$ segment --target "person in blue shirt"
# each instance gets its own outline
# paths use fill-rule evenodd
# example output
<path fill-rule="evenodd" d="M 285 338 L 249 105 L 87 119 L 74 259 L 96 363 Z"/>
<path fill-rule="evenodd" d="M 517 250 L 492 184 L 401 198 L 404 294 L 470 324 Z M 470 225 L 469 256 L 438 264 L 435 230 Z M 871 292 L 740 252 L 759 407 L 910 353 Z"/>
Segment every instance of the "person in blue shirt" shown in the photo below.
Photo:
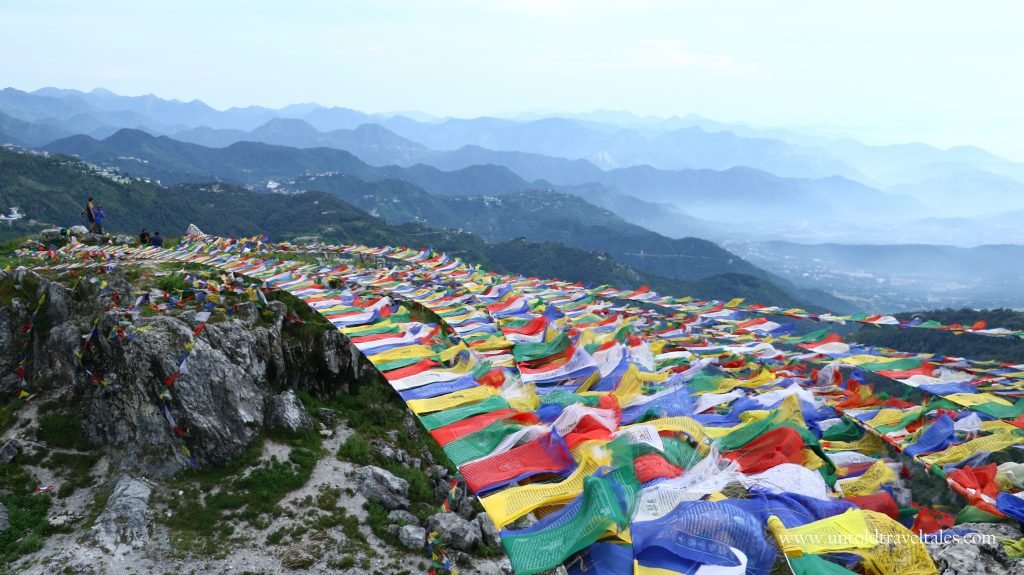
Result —
<path fill-rule="evenodd" d="M 151 245 L 155 247 L 163 247 L 163 239 L 161 236 L 159 231 L 155 231 L 150 240 Z"/>
<path fill-rule="evenodd" d="M 98 234 L 103 234 L 103 229 L 102 225 L 105 218 L 105 212 L 102 206 L 97 206 L 94 210 L 94 232 Z"/>

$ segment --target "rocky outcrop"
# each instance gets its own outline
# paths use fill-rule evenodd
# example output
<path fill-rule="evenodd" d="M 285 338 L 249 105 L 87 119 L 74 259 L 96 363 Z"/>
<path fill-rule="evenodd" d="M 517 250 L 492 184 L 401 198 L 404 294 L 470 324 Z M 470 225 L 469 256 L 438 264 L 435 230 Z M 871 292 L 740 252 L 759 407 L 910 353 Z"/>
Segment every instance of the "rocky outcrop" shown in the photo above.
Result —
<path fill-rule="evenodd" d="M 103 275 L 104 287 L 82 280 L 74 292 L 29 271 L 0 272 L 0 282 L 11 282 L 19 295 L 0 309 L 0 365 L 9 366 L 0 373 L 0 402 L 18 394 L 23 384 L 14 371 L 26 340 L 30 342 L 26 368 L 33 392 L 59 393 L 67 406 L 85 421 L 87 439 L 111 448 L 118 469 L 136 471 L 147 477 L 167 477 L 189 466 L 219 466 L 234 460 L 259 436 L 268 423 L 291 429 L 312 429 L 313 425 L 292 392 L 278 395 L 280 389 L 302 389 L 321 397 L 345 393 L 356 378 L 374 377 L 373 369 L 337 330 L 306 331 L 290 336 L 282 319 L 291 313 L 283 302 L 271 301 L 262 311 L 250 302 L 237 305 L 227 319 L 216 319 L 195 337 L 194 308 L 153 315 L 107 311 L 114 305 L 131 305 L 138 292 L 117 270 Z M 44 292 L 47 297 L 33 328 L 26 336 L 24 329 Z M 110 337 L 121 329 L 130 337 Z M 85 341 L 89 351 L 79 358 Z M 96 334 L 84 339 L 96 324 Z"/>
<path fill-rule="evenodd" d="M 378 502 L 389 510 L 402 509 L 407 509 L 409 505 L 408 492 L 409 485 L 406 480 L 395 476 L 387 470 L 374 466 L 366 466 L 356 470 L 355 477 L 359 485 L 358 490 L 367 500 Z"/>
<path fill-rule="evenodd" d="M 997 575 L 1024 572 L 1024 560 L 1013 560 L 1008 557 L 1001 542 L 1002 539 L 1020 540 L 1024 536 L 1019 528 L 1009 523 L 966 523 L 946 531 L 934 542 L 926 542 L 926 546 L 941 575 Z"/>
<path fill-rule="evenodd" d="M 402 525 L 419 525 L 420 523 L 419 519 L 413 514 L 406 510 L 398 509 L 389 512 L 388 517 L 390 523 Z"/>
<path fill-rule="evenodd" d="M 491 519 L 486 512 L 481 512 L 476 516 L 475 521 L 479 528 L 481 533 L 481 540 L 483 544 L 491 547 L 498 548 L 501 546 L 499 531 Z"/>
<path fill-rule="evenodd" d="M 399 528 L 398 535 L 398 539 L 403 546 L 410 549 L 422 549 L 425 543 L 426 535 L 426 530 L 421 527 L 413 525 L 405 525 Z"/>
<path fill-rule="evenodd" d="M 173 473 L 185 465 L 178 437 L 183 436 L 191 453 L 201 466 L 226 464 L 239 455 L 258 435 L 263 428 L 265 399 L 271 389 L 262 377 L 264 361 L 255 365 L 234 362 L 239 357 L 256 358 L 261 350 L 261 337 L 237 322 L 228 322 L 212 331 L 213 337 L 192 338 L 193 327 L 175 317 L 158 316 L 141 320 L 136 324 L 146 329 L 117 350 L 110 346 L 111 366 L 100 366 L 107 374 L 108 385 L 95 391 L 86 398 L 89 428 L 96 442 L 117 446 L 125 451 L 124 465 L 141 468 L 147 475 L 165 476 Z M 185 355 L 185 345 L 193 342 L 183 369 L 169 387 L 167 378 L 178 372 L 180 359 Z"/>
<path fill-rule="evenodd" d="M 268 414 L 268 427 L 295 433 L 313 430 L 313 424 L 293 390 L 288 390 L 272 397 Z"/>
<path fill-rule="evenodd" d="M 149 505 L 151 490 L 150 486 L 140 480 L 129 477 L 122 477 L 118 481 L 104 509 L 92 527 L 91 534 L 97 545 L 109 552 L 114 553 L 132 548 L 142 548 L 149 539 L 149 532 L 152 515 Z"/>
<path fill-rule="evenodd" d="M 469 521 L 455 513 L 439 513 L 430 517 L 427 522 L 427 531 L 440 533 L 444 543 L 453 549 L 461 551 L 471 551 L 481 542 L 482 538 L 480 527 L 476 521 Z"/>
<path fill-rule="evenodd" d="M 10 527 L 8 512 L 5 506 L 0 502 L 0 533 L 5 531 Z"/>
<path fill-rule="evenodd" d="M 166 266 L 141 263 L 142 268 L 51 281 L 24 270 L 0 274 L 7 299 L 0 305 L 0 402 L 10 401 L 24 386 L 14 370 L 26 344 L 29 397 L 2 438 L 17 438 L 17 444 L 0 441 L 0 463 L 5 457 L 35 475 L 31 482 L 55 494 L 53 507 L 39 519 L 49 524 L 43 550 L 20 560 L 14 571 L 37 575 L 63 571 L 98 575 L 130 569 L 135 572 L 236 572 L 239 567 L 270 573 L 282 565 L 319 572 L 339 563 L 339 552 L 324 553 L 324 537 L 350 537 L 352 526 L 368 539 L 367 552 L 355 552 L 367 572 L 415 571 L 429 532 L 423 521 L 409 512 L 411 488 L 405 479 L 379 467 L 354 468 L 354 462 L 321 456 L 309 472 L 305 453 L 289 438 L 272 435 L 263 444 L 263 455 L 248 450 L 271 426 L 296 431 L 318 428 L 327 454 L 353 433 L 351 399 L 307 412 L 296 396 L 299 390 L 321 399 L 348 394 L 360 397 L 363 385 L 386 386 L 376 371 L 339 331 L 294 321 L 301 303 L 284 298 L 258 307 L 231 296 L 197 335 L 196 307 L 174 308 L 152 312 L 146 308 L 126 310 L 166 272 Z M 182 557 L 176 537 L 192 537 L 191 532 L 176 523 L 183 498 L 200 504 L 278 458 L 297 473 L 309 473 L 308 483 L 287 496 L 279 504 L 290 511 L 281 515 L 261 516 L 259 523 L 239 521 L 237 512 L 216 519 L 224 528 L 234 529 L 231 540 L 249 543 L 229 550 L 225 558 L 203 558 L 198 566 L 192 552 Z M 403 441 L 408 433 L 427 440 L 416 416 L 390 417 L 391 427 L 374 433 L 370 448 L 391 465 L 426 471 L 430 485 L 446 498 L 450 476 L 428 450 Z M 436 519 L 433 525 L 451 538 L 452 557 L 460 561 L 460 572 L 499 573 L 496 561 L 482 559 L 461 570 L 470 561 L 461 549 L 472 550 L 486 540 L 471 499 L 460 492 L 455 510 L 465 515 Z M 243 470 L 233 467 L 222 485 L 212 488 L 193 482 L 191 474 L 169 483 L 161 481 L 194 464 L 207 469 L 240 461 L 247 465 Z M 94 461 L 86 478 L 68 464 L 37 466 L 56 451 L 76 461 Z M 389 510 L 386 533 L 369 521 L 362 498 L 376 502 Z M 307 520 L 307 511 L 321 514 L 317 535 L 291 535 Z M 43 416 L 54 415 L 60 434 L 44 433 Z M 44 293 L 47 295 L 31 330 L 22 331 Z M 332 494 L 334 505 L 317 498 L 317 508 L 307 508 L 311 495 Z M 414 490 L 415 510 L 424 509 L 423 494 Z M 107 499 L 97 517 L 91 502 Z M 0 506 L 0 530 L 10 527 Z M 126 278 L 145 278 L 146 286 L 133 285 Z M 79 445 L 77 429 L 89 440 Z M 11 517 L 19 517 L 20 509 L 9 509 Z"/>
<path fill-rule="evenodd" d="M 15 439 L 11 439 L 4 443 L 2 447 L 0 447 L 0 464 L 10 464 L 18 454 L 20 450 L 20 443 Z"/>

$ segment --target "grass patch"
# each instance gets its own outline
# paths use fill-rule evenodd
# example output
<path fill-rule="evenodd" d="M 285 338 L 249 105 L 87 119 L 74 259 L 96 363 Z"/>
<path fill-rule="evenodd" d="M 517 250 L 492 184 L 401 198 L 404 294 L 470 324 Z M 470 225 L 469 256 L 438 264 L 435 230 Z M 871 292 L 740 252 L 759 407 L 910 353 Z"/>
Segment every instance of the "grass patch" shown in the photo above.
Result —
<path fill-rule="evenodd" d="M 37 439 L 52 447 L 87 451 L 96 447 L 85 438 L 83 422 L 78 415 L 69 413 L 51 413 L 39 416 L 38 423 Z"/>
<path fill-rule="evenodd" d="M 157 288 L 163 291 L 176 294 L 191 287 L 184 279 L 183 275 L 177 272 L 158 277 L 155 283 Z"/>
<path fill-rule="evenodd" d="M 422 503 L 432 503 L 435 498 L 433 488 L 430 481 L 427 477 L 424 472 L 419 469 L 396 464 L 385 465 L 386 469 L 396 476 L 406 480 L 409 484 L 409 498 L 411 504 Z"/>
<path fill-rule="evenodd" d="M 88 487 L 94 483 L 90 472 L 100 457 L 93 453 L 77 453 L 53 452 L 42 462 L 42 466 L 53 469 L 58 476 L 66 480 L 57 495 L 63 498 L 72 494 L 76 489 Z"/>
<path fill-rule="evenodd" d="M 266 544 L 271 545 L 280 545 L 286 533 L 284 529 L 281 528 L 267 535 L 266 540 Z"/>
<path fill-rule="evenodd" d="M 332 569 L 339 570 L 345 570 L 354 567 L 356 562 L 354 557 L 350 555 L 347 555 L 336 560 L 332 560 L 328 562 L 327 566 Z"/>
<path fill-rule="evenodd" d="M 6 431 L 8 429 L 17 421 L 17 413 L 25 404 L 25 400 L 16 398 L 9 401 L 0 408 L 0 432 Z"/>
<path fill-rule="evenodd" d="M 38 482 L 37 478 L 20 465 L 13 464 L 0 466 L 0 501 L 7 508 L 10 526 L 0 534 L 0 565 L 7 565 L 19 557 L 40 550 L 50 530 L 46 517 L 53 498 L 48 494 L 35 494 L 34 490 Z"/>
<path fill-rule="evenodd" d="M 258 527 L 265 527 L 268 517 L 276 517 L 281 513 L 277 505 L 285 495 L 303 486 L 308 480 L 319 456 L 319 448 L 293 447 L 286 461 L 273 460 L 252 467 L 258 459 L 262 446 L 257 444 L 246 451 L 238 462 L 224 469 L 200 471 L 191 475 L 191 484 L 184 488 L 184 497 L 167 502 L 172 514 L 165 520 L 171 531 L 171 544 L 178 549 L 205 555 L 212 555 L 225 551 L 225 545 L 234 531 L 231 521 L 240 520 Z M 300 445 L 311 440 L 293 439 L 293 443 Z M 251 471 L 245 475 L 244 470 L 251 467 Z"/>
<path fill-rule="evenodd" d="M 379 503 L 374 501 L 367 501 L 364 505 L 367 515 L 366 523 L 375 535 L 390 545 L 396 546 L 400 544 L 397 536 L 391 534 L 387 529 L 391 522 L 388 518 L 389 510 Z"/>
<path fill-rule="evenodd" d="M 364 437 L 358 434 L 353 434 L 340 445 L 337 455 L 339 459 L 351 462 L 358 465 L 372 465 L 377 463 L 377 453 L 367 441 Z"/>

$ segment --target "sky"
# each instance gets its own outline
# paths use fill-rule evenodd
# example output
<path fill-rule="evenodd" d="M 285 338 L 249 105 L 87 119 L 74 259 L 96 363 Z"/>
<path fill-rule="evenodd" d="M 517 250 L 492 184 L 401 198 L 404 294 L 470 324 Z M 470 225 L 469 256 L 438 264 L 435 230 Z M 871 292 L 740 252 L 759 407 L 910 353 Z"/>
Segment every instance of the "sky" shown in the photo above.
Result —
<path fill-rule="evenodd" d="M 941 146 L 972 144 L 1024 162 L 1024 35 L 1024 2 L 1013 0 L 705 0 L 304 0 L 274 1 L 252 0 L 0 0 L 0 84 L 28 91 L 47 86 L 89 90 L 100 86 L 122 94 L 201 100 L 217 108 L 255 104 L 274 107 L 307 101 L 373 112 L 416 110 L 440 116 L 514 115 L 525 112 L 583 112 L 608 108 L 664 117 L 694 113 L 721 121 L 792 127 L 819 134 L 850 135 L 872 143 L 922 141 Z"/>

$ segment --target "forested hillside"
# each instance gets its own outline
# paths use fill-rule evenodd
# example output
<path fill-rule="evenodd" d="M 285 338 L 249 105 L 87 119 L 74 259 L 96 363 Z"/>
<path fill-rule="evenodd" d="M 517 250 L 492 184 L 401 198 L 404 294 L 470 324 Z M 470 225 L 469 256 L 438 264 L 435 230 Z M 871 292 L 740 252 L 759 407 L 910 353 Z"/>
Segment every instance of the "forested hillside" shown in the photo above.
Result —
<path fill-rule="evenodd" d="M 231 236 L 267 235 L 278 240 L 312 236 L 328 242 L 431 247 L 502 272 L 554 276 L 570 281 L 605 283 L 631 289 L 647 284 L 664 293 L 676 295 L 702 295 L 720 297 L 742 297 L 784 305 L 808 305 L 803 299 L 790 295 L 764 280 L 737 274 L 744 281 L 724 281 L 720 278 L 680 282 L 625 265 L 606 253 L 547 242 L 522 241 L 490 244 L 469 231 L 435 229 L 413 222 L 391 225 L 326 192 L 275 194 L 256 192 L 224 183 L 182 184 L 168 187 L 137 181 L 126 184 L 95 174 L 88 165 L 71 158 L 59 156 L 47 158 L 38 155 L 0 149 L 0 211 L 17 205 L 26 215 L 25 223 L 9 229 L 8 238 L 26 232 L 29 220 L 66 227 L 84 222 L 80 213 L 87 198 L 92 197 L 109 214 L 105 229 L 135 235 L 143 228 L 162 231 L 166 235 L 177 235 L 192 222 L 210 233 Z M 400 182 L 387 182 L 387 186 L 404 187 Z M 377 184 L 364 184 L 370 191 Z"/>
<path fill-rule="evenodd" d="M 927 329 L 905 329 L 893 327 L 880 327 L 864 326 L 850 338 L 861 343 L 923 353 L 931 353 L 982 360 L 990 360 L 1020 364 L 1024 362 L 1024 341 L 1014 338 L 1002 338 L 986 337 L 968 334 L 959 335 L 949 332 Z M 1024 312 L 1006 309 L 978 310 L 964 308 L 925 311 L 895 314 L 902 322 L 918 318 L 925 321 L 933 320 L 947 325 L 958 324 L 969 326 L 982 319 L 991 327 L 1002 327 L 1012 330 L 1024 329 Z"/>

